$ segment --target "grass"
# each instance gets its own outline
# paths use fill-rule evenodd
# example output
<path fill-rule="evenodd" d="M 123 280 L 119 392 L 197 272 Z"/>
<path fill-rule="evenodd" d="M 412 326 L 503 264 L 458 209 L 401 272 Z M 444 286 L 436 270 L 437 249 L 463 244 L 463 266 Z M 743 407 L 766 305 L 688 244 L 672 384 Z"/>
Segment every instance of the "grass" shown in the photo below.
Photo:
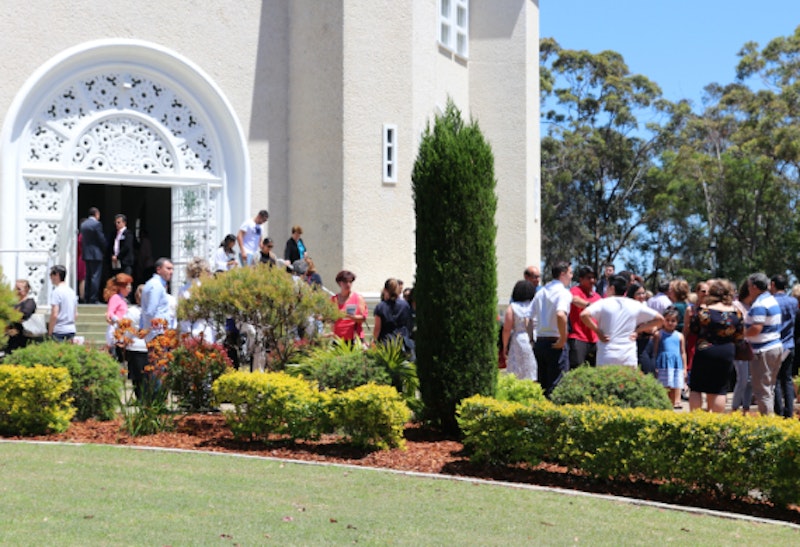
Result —
<path fill-rule="evenodd" d="M 75 446 L 1 442 L 0 447 L 0 545 L 307 545 L 356 543 L 370 545 L 561 545 L 578 543 L 596 545 L 646 545 L 670 543 L 689 545 L 800 545 L 800 530 L 784 526 L 723 519 L 597 499 L 469 482 L 429 479 L 363 469 L 309 465 L 217 455 L 147 451 L 95 445 Z"/>

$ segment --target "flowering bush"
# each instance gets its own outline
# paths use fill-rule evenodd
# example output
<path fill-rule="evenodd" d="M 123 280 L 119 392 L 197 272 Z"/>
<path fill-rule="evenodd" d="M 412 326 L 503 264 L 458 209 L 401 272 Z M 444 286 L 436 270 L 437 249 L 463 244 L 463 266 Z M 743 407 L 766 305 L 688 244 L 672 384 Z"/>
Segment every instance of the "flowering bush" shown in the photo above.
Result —
<path fill-rule="evenodd" d="M 183 335 L 180 339 L 177 347 L 170 352 L 171 358 L 167 366 L 166 375 L 167 386 L 176 398 L 179 406 L 189 412 L 194 412 L 208 410 L 212 407 L 212 392 L 211 387 L 214 381 L 232 367 L 232 363 L 222 345 Z"/>

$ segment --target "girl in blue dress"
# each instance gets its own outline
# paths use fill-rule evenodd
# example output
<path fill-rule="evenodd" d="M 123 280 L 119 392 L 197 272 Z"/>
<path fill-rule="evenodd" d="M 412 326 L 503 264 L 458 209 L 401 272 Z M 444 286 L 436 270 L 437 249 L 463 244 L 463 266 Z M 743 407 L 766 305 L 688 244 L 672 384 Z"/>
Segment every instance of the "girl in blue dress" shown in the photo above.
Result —
<path fill-rule="evenodd" d="M 670 306 L 663 312 L 664 322 L 663 327 L 654 335 L 654 347 L 653 351 L 656 356 L 656 368 L 658 379 L 666 389 L 675 409 L 682 408 L 680 394 L 683 388 L 686 371 L 686 364 L 687 360 L 684 335 L 677 331 L 679 312 L 675 307 Z"/>

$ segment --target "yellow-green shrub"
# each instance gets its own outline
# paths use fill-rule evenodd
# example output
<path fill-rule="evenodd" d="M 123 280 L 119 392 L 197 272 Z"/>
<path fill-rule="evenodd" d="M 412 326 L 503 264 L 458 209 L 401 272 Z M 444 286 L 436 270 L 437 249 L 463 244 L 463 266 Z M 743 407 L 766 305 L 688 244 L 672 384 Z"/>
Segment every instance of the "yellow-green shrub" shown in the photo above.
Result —
<path fill-rule="evenodd" d="M 557 406 L 545 403 L 531 406 L 500 402 L 484 397 L 472 397 L 463 401 L 459 407 L 459 423 L 465 436 L 464 444 L 475 460 L 502 463 L 525 461 L 535 465 L 543 461 L 574 467 L 600 478 L 624 478 L 632 475 L 648 480 L 660 480 L 671 486 L 683 489 L 696 489 L 727 495 L 743 495 L 756 490 L 777 504 L 800 503 L 800 423 L 776 418 L 750 418 L 741 416 L 700 413 L 685 414 L 646 409 L 625 409 L 595 405 Z"/>
<path fill-rule="evenodd" d="M 384 449 L 396 447 L 403 448 L 405 443 L 403 436 L 404 425 L 411 415 L 410 411 L 402 397 L 394 387 L 369 383 L 344 392 L 334 394 L 331 403 L 334 423 L 344 434 L 351 443 L 359 447 Z"/>
<path fill-rule="evenodd" d="M 71 399 L 67 395 L 71 385 L 70 373 L 65 369 L 38 365 L 33 367 L 10 365 L 0 365 L 0 434 L 9 435 L 33 435 L 64 431 L 69 427 L 69 423 L 76 411 L 71 405 Z"/>
<path fill-rule="evenodd" d="M 324 407 L 325 397 L 306 380 L 282 373 L 233 371 L 222 375 L 214 383 L 212 388 L 216 403 L 230 403 L 234 407 L 232 411 L 225 411 L 227 422 L 235 436 L 242 438 L 265 438 L 271 434 L 286 435 L 293 439 L 303 439 L 316 438 L 325 424 Z"/>

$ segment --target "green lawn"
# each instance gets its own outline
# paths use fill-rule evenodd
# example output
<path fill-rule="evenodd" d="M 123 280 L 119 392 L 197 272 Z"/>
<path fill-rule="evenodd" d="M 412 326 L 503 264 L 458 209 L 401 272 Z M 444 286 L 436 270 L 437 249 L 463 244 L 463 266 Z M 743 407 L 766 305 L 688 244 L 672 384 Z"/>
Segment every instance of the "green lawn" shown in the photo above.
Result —
<path fill-rule="evenodd" d="M 602 500 L 470 482 L 430 479 L 364 469 L 307 465 L 221 455 L 136 450 L 118 447 L 27 444 L 1 442 L 0 451 L 0 545 L 304 545 L 337 544 L 384 545 L 642 545 L 673 543 L 684 545 L 800 545 L 800 530 L 791 527 L 718 518 Z"/>

